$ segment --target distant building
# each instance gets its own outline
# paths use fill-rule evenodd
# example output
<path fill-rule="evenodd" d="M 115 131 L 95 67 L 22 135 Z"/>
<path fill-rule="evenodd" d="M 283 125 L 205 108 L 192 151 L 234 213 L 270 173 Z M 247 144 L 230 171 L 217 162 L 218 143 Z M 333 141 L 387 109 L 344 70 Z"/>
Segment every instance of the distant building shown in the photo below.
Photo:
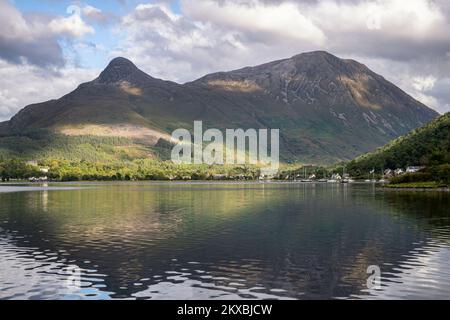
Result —
<path fill-rule="evenodd" d="M 47 176 L 49 172 L 49 168 L 47 167 L 40 167 L 38 163 L 39 162 L 32 160 L 34 161 L 30 161 L 26 162 L 27 165 L 35 167 L 36 171 L 38 171 L 43 174 L 41 175 L 43 176 L 34 177 L 30 177 L 28 180 L 31 182 L 46 182 L 50 179 Z"/>
<path fill-rule="evenodd" d="M 275 178 L 277 176 L 273 174 L 271 175 L 259 174 L 261 175 L 257 178 L 260 180 L 270 180 Z"/>
<path fill-rule="evenodd" d="M 28 179 L 31 182 L 46 182 L 48 181 L 48 177 L 44 176 L 45 177 L 41 177 L 35 178 L 37 177 L 32 177 Z"/>
<path fill-rule="evenodd" d="M 340 174 L 333 174 L 331 178 L 333 180 L 339 180 L 337 181 L 342 180 L 342 176 L 341 178 Z"/>
<path fill-rule="evenodd" d="M 425 167 L 415 166 L 411 166 L 406 168 L 406 173 L 415 173 L 423 169 Z"/>
<path fill-rule="evenodd" d="M 397 169 L 394 171 L 395 175 L 400 175 L 404 174 L 404 170 L 402 169 Z"/>
<path fill-rule="evenodd" d="M 33 160 L 31 161 L 27 161 L 26 164 L 34 167 L 37 167 L 41 173 L 43 173 L 48 174 L 49 172 L 49 168 L 47 167 L 40 167 L 37 161 Z"/>
<path fill-rule="evenodd" d="M 392 172 L 394 171 L 390 169 L 387 169 L 384 171 L 384 175 L 387 176 L 392 176 L 394 172 Z"/>

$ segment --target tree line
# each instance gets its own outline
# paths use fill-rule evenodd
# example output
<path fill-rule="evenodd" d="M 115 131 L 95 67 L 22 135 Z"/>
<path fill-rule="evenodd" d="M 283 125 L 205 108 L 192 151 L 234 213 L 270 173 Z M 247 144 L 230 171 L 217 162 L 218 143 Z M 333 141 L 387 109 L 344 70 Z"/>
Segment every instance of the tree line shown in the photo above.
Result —
<path fill-rule="evenodd" d="M 233 180 L 250 180 L 259 178 L 261 172 L 259 167 L 255 166 L 226 166 L 204 165 L 191 165 L 175 164 L 170 161 L 160 161 L 149 159 L 143 159 L 126 162 L 121 162 L 107 163 L 82 161 L 56 160 L 45 160 L 39 161 L 36 166 L 19 159 L 6 159 L 0 158 L 0 176 L 3 181 L 8 181 L 12 179 L 27 179 L 33 177 L 47 176 L 48 179 L 58 181 L 78 181 L 101 180 L 111 181 L 144 180 L 210 180 L 217 179 L 224 180 L 228 179 Z M 40 170 L 43 168 L 47 169 L 45 173 Z"/>

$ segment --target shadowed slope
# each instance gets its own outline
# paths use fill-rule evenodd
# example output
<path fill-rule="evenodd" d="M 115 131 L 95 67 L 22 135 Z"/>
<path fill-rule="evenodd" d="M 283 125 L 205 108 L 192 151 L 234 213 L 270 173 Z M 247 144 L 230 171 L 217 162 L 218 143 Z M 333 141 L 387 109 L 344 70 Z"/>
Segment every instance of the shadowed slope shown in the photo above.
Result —
<path fill-rule="evenodd" d="M 395 86 L 363 65 L 351 60 L 343 60 L 325 52 L 312 52 L 254 67 L 249 67 L 234 71 L 211 74 L 200 79 L 183 85 L 154 78 L 146 74 L 125 58 L 115 58 L 97 79 L 79 86 L 76 90 L 60 99 L 32 105 L 22 110 L 7 123 L 0 124 L 0 134 L 9 135 L 33 129 L 44 128 L 71 135 L 115 135 L 133 138 L 152 146 L 160 139 L 167 140 L 171 131 L 181 127 L 191 129 L 194 120 L 203 120 L 205 127 L 226 128 L 281 128 L 281 154 L 282 160 L 327 163 L 350 158 L 373 149 L 433 119 L 438 114 L 412 98 Z"/>

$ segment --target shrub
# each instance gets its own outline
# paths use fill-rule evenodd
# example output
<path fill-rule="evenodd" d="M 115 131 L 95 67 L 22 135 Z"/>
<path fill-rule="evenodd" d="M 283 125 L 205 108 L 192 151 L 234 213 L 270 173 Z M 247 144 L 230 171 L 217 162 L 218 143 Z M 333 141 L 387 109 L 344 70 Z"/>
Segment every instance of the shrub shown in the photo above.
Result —
<path fill-rule="evenodd" d="M 389 181 L 393 184 L 409 183 L 416 182 L 420 182 L 433 181 L 433 177 L 430 173 L 426 172 L 418 172 L 416 173 L 409 173 L 399 176 L 394 177 Z"/>

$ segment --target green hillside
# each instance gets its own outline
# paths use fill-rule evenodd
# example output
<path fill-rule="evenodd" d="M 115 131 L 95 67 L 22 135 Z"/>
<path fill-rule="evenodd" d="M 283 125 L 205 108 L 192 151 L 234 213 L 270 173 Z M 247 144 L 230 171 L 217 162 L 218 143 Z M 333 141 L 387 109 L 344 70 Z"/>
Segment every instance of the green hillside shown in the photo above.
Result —
<path fill-rule="evenodd" d="M 364 174 L 373 169 L 379 171 L 383 168 L 390 169 L 404 168 L 408 166 L 420 166 L 433 167 L 450 164 L 450 112 L 424 126 L 418 129 L 414 130 L 409 134 L 394 140 L 385 146 L 380 148 L 373 153 L 369 153 L 359 157 L 348 163 L 347 169 L 354 175 Z"/>
<path fill-rule="evenodd" d="M 171 150 L 156 145 L 152 147 L 138 143 L 130 139 L 123 137 L 77 136 L 68 136 L 52 132 L 48 130 L 42 129 L 4 137 L 0 137 L 0 156 L 4 158 L 15 158 L 28 161 L 33 160 L 41 160 L 50 159 L 76 161 L 83 160 L 89 162 L 102 162 L 106 163 L 123 162 L 146 158 L 164 160 L 168 159 Z"/>
<path fill-rule="evenodd" d="M 190 83 L 179 84 L 154 78 L 140 70 L 130 61 L 124 58 L 115 58 L 96 79 L 78 86 L 75 90 L 59 99 L 30 105 L 24 108 L 9 121 L 0 123 L 0 153 L 27 159 L 39 160 L 51 158 L 109 162 L 147 158 L 149 154 L 155 154 L 155 147 L 170 141 L 172 131 L 178 128 L 192 129 L 194 121 L 202 120 L 205 128 L 228 129 L 280 129 L 280 160 L 285 163 L 298 163 L 331 164 L 352 159 L 356 156 L 372 150 L 430 121 L 438 116 L 435 111 L 415 100 L 393 84 L 356 61 L 341 59 L 325 52 L 310 52 L 289 58 L 239 70 L 211 74 Z M 47 136 L 35 136 L 36 129 Z"/>

